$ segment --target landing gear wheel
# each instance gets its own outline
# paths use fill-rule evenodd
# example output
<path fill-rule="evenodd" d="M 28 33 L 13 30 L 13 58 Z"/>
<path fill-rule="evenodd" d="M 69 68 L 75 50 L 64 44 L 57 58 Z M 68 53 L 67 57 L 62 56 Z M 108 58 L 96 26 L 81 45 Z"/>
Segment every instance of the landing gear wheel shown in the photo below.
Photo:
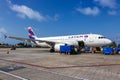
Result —
<path fill-rule="evenodd" d="M 120 54 L 120 51 L 118 51 L 118 54 Z"/>
<path fill-rule="evenodd" d="M 50 49 L 50 52 L 55 52 L 55 50 L 54 49 Z"/>

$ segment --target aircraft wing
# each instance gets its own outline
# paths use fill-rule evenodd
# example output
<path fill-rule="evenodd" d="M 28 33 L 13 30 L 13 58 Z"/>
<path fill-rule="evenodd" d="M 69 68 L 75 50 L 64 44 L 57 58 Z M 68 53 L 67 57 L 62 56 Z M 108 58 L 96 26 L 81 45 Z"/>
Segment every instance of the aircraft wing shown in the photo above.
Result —
<path fill-rule="evenodd" d="M 8 36 L 8 38 L 14 39 L 18 40 L 31 42 L 32 41 L 28 38 L 24 38 L 11 36 Z"/>
<path fill-rule="evenodd" d="M 28 38 L 23 38 L 19 37 L 9 36 L 8 38 L 19 40 L 24 41 L 32 42 L 32 40 Z M 51 45 L 51 44 L 60 43 L 62 42 L 60 42 L 56 41 L 58 42 L 54 41 L 44 40 L 40 39 L 37 39 L 33 41 L 45 42 Z"/>
<path fill-rule="evenodd" d="M 52 45 L 58 43 L 67 44 L 67 43 L 59 41 L 54 41 L 48 40 L 38 39 L 33 40 L 35 41 L 42 42 L 46 42 L 47 44 Z M 8 38 L 19 40 L 24 41 L 32 42 L 32 40 L 28 38 L 24 38 L 11 36 L 8 36 Z"/>

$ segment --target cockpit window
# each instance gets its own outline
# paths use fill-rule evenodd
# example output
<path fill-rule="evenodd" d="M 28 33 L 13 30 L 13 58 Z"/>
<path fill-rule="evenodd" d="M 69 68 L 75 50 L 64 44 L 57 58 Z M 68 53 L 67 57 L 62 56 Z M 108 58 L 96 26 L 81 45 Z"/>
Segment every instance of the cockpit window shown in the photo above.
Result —
<path fill-rule="evenodd" d="M 101 36 L 97 38 L 101 39 L 104 39 L 106 37 Z"/>

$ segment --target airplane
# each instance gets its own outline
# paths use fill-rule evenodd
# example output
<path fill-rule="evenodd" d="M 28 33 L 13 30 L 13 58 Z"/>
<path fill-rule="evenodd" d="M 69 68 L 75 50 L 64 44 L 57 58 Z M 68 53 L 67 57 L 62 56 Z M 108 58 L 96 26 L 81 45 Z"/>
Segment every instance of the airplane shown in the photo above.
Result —
<path fill-rule="evenodd" d="M 32 27 L 28 27 L 29 37 L 30 38 L 25 38 L 17 37 L 9 36 L 8 38 L 19 40 L 25 41 L 32 42 L 39 46 L 44 47 L 50 47 L 50 51 L 52 52 L 61 50 L 60 49 L 60 46 L 65 45 L 72 45 L 76 47 L 85 47 L 83 46 L 92 47 L 100 47 L 108 45 L 112 43 L 112 42 L 111 40 L 107 38 L 102 35 L 98 34 L 85 34 L 75 35 L 59 36 L 49 37 L 45 37 L 41 38 L 37 37 L 33 31 Z"/>

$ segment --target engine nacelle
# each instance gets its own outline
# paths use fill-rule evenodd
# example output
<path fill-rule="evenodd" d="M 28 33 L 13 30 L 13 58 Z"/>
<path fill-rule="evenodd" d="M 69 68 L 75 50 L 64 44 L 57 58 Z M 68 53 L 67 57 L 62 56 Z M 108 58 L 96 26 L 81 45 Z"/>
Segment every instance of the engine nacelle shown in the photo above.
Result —
<path fill-rule="evenodd" d="M 84 47 L 84 42 L 82 41 L 69 41 L 67 42 L 66 43 L 66 44 L 61 43 L 57 44 L 54 45 L 54 51 L 60 51 L 60 46 L 63 46 L 67 44 L 68 45 L 72 45 L 76 47 Z"/>
<path fill-rule="evenodd" d="M 55 52 L 56 51 L 60 51 L 60 46 L 64 46 L 66 44 L 55 44 L 54 47 Z"/>

